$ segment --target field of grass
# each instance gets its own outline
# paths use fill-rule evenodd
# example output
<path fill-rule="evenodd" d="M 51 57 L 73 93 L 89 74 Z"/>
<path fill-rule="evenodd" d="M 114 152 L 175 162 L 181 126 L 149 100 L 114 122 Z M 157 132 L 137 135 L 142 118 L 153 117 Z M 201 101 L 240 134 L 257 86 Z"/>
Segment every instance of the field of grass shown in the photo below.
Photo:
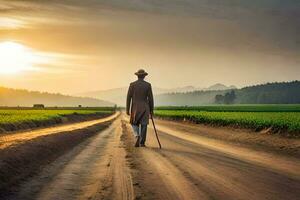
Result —
<path fill-rule="evenodd" d="M 10 131 L 29 128 L 49 125 L 63 122 L 63 118 L 67 118 L 70 116 L 77 116 L 83 118 L 86 116 L 90 116 L 94 115 L 101 116 L 106 116 L 113 112 L 113 108 L 102 108 L 86 109 L 84 108 L 80 109 L 76 108 L 72 109 L 71 108 L 49 109 L 50 108 L 44 109 L 32 109 L 26 108 L 14 109 L 0 109 L 0 129 L 3 129 L 5 131 Z"/>
<path fill-rule="evenodd" d="M 155 110 L 155 115 L 159 117 L 172 119 L 177 120 L 186 120 L 198 123 L 210 124 L 224 126 L 231 126 L 254 129 L 255 130 L 269 129 L 273 132 L 290 133 L 299 136 L 300 130 L 300 118 L 299 105 L 287 105 L 289 106 L 281 105 L 277 107 L 275 105 L 271 106 L 256 106 L 250 105 L 252 106 L 230 106 L 186 107 L 162 107 Z"/>

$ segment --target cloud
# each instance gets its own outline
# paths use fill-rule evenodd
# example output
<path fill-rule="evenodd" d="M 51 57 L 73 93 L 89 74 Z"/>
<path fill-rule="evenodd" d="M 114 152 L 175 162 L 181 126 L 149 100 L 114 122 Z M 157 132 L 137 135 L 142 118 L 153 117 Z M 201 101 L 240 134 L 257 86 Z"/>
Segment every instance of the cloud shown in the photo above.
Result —
<path fill-rule="evenodd" d="M 109 74 L 116 74 L 115 86 L 128 83 L 128 76 L 123 76 L 129 71 L 135 71 L 137 66 L 145 65 L 150 67 L 151 73 L 158 75 L 156 81 L 165 84 L 176 84 L 213 83 L 218 79 L 227 81 L 226 84 L 241 84 L 250 77 L 259 80 L 269 72 L 268 79 L 281 78 L 284 66 L 287 78 L 292 78 L 299 71 L 300 45 L 300 1 L 292 0 L 181 0 L 76 0 L 28 0 L 24 1 L 10 0 L 0 0 L 0 24 L 18 25 L 10 30 L 0 25 L 0 39 L 14 39 L 22 42 L 38 51 L 49 53 L 49 57 L 57 59 L 55 63 L 44 63 L 44 67 L 53 71 L 65 70 L 66 77 L 71 74 L 82 73 L 87 82 L 91 80 L 95 82 L 99 81 L 108 87 L 112 87 L 109 82 L 111 77 L 101 71 L 105 71 Z M 172 72 L 169 79 L 160 80 L 161 71 Z M 236 80 L 240 83 L 235 83 L 229 74 L 236 72 Z M 214 71 L 220 72 L 219 76 L 215 77 Z M 257 74 L 262 70 L 265 74 Z M 251 74 L 247 74 L 250 68 Z"/>
<path fill-rule="evenodd" d="M 31 23 L 66 24 L 74 25 L 79 24 L 98 27 L 97 23 L 115 23 L 116 28 L 108 26 L 108 28 L 117 29 L 119 27 L 126 29 L 123 24 L 128 24 L 128 32 L 134 36 L 137 32 L 131 31 L 131 25 L 136 24 L 139 28 L 142 23 L 149 24 L 149 28 L 145 27 L 147 31 L 154 32 L 149 29 L 164 29 L 162 26 L 168 25 L 169 19 L 171 28 L 174 23 L 172 18 L 179 20 L 183 19 L 182 26 L 189 23 L 198 28 L 193 28 L 189 27 L 190 31 L 198 31 L 203 35 L 204 41 L 210 40 L 210 36 L 213 35 L 216 42 L 209 45 L 222 45 L 220 40 L 227 40 L 228 46 L 230 46 L 234 43 L 240 43 L 245 46 L 245 41 L 238 41 L 242 38 L 248 38 L 248 43 L 247 48 L 252 48 L 253 44 L 266 43 L 274 49 L 281 49 L 288 50 L 290 49 L 299 50 L 300 32 L 300 5 L 299 1 L 289 0 L 282 1 L 278 0 L 225 0 L 221 1 L 217 0 L 204 1 L 192 0 L 154 0 L 150 1 L 146 0 L 92 0 L 88 1 L 74 0 L 64 0 L 66 1 L 55 0 L 51 1 L 43 0 L 38 1 L 34 0 L 21 1 L 11 0 L 2 0 L 0 10 L 21 13 L 27 11 L 26 16 Z M 178 28 L 174 29 L 173 33 L 179 32 L 183 33 L 178 22 Z M 156 19 L 156 26 L 152 20 L 148 18 Z M 136 17 L 142 17 L 137 20 Z M 140 34 L 148 34 L 143 32 Z M 208 23 L 212 25 L 205 25 Z"/>

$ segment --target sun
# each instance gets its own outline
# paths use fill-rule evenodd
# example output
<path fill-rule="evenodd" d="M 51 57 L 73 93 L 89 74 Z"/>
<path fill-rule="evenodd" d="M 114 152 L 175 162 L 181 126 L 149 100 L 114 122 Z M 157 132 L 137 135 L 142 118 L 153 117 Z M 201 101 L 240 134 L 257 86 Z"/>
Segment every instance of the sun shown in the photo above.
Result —
<path fill-rule="evenodd" d="M 34 69 L 33 64 L 37 61 L 37 57 L 35 56 L 33 51 L 29 48 L 20 43 L 15 42 L 11 41 L 7 41 L 3 42 L 0 42 L 0 74 L 11 74 L 20 73 L 20 72 Z"/>

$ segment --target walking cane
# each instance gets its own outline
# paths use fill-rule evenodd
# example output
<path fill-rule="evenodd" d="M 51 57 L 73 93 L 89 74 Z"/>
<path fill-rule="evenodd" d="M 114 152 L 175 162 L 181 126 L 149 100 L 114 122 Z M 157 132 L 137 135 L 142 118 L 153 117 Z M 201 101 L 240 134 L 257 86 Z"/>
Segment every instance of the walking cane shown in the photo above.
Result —
<path fill-rule="evenodd" d="M 160 150 L 162 148 L 161 145 L 158 135 L 155 125 L 152 113 L 150 113 L 151 119 L 154 129 L 155 133 L 159 146 Z"/>

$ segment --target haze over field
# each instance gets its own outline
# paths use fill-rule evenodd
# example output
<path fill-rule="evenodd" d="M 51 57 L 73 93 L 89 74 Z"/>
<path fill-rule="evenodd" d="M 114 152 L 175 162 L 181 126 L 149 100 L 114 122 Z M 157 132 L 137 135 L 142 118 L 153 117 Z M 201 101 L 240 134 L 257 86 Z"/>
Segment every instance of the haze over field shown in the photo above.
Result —
<path fill-rule="evenodd" d="M 122 88 L 118 88 L 106 90 L 99 90 L 82 93 L 75 95 L 78 96 L 88 97 L 95 98 L 105 100 L 111 102 L 113 102 L 120 106 L 125 106 L 127 93 L 128 89 L 127 87 L 120 87 Z M 223 90 L 236 89 L 236 87 L 234 86 L 226 86 L 222 84 L 215 84 L 211 86 L 206 88 L 202 88 L 190 86 L 174 88 L 167 89 L 154 86 L 152 89 L 155 96 L 164 94 L 167 95 L 171 93 L 184 93 L 198 91 L 209 91 L 216 90 L 218 91 Z M 169 105 L 172 105 L 172 100 L 173 99 L 169 98 L 166 103 Z M 157 105 L 161 105 L 161 101 L 156 101 L 155 104 Z M 200 105 L 203 102 L 199 102 Z M 175 100 L 174 98 L 173 101 Z"/>
<path fill-rule="evenodd" d="M 182 87 L 188 85 L 199 87 L 207 87 L 218 82 L 239 87 L 260 83 L 279 81 L 299 80 L 300 68 L 300 1 L 294 0 L 189 0 L 154 0 L 150 1 L 142 0 L 138 1 L 120 0 L 91 0 L 87 1 L 69 0 L 38 1 L 34 0 L 21 1 L 13 0 L 0 0 L 0 85 L 8 87 L 72 94 L 81 93 L 89 91 L 116 88 L 127 86 L 129 82 L 134 80 L 133 72 L 143 66 L 150 74 L 148 79 L 155 85 L 164 88 Z"/>

